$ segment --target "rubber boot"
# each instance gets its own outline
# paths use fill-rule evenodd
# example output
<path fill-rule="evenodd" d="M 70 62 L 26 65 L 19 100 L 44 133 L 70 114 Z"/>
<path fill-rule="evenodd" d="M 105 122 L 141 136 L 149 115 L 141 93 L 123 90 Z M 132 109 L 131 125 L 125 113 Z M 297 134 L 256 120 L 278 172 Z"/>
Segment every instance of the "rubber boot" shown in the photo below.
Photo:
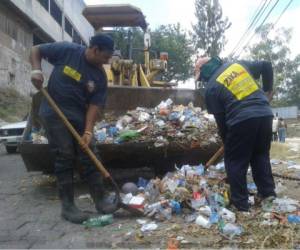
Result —
<path fill-rule="evenodd" d="M 76 224 L 81 224 L 88 219 L 89 219 L 89 215 L 83 212 L 77 208 L 74 202 L 74 194 L 73 183 L 72 182 L 68 183 L 59 184 L 59 196 L 61 200 L 62 205 L 62 209 L 61 216 L 66 220 Z"/>
<path fill-rule="evenodd" d="M 87 178 L 88 183 L 91 196 L 95 204 L 95 207 L 99 214 L 110 214 L 115 212 L 118 208 L 118 202 L 110 203 L 106 202 L 104 198 L 105 198 L 103 184 L 101 175 L 98 173 L 91 173 Z"/>

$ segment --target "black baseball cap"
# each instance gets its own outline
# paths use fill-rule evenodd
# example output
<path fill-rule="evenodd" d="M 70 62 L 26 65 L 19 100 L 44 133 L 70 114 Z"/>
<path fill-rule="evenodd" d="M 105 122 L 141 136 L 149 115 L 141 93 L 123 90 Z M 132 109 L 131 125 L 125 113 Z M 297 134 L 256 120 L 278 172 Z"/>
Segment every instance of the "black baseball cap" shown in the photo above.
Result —
<path fill-rule="evenodd" d="M 114 50 L 114 43 L 113 39 L 109 36 L 108 35 L 99 33 L 94 36 L 90 38 L 90 47 L 95 46 L 96 46 L 101 50 L 105 50 L 111 52 L 115 51 Z"/>

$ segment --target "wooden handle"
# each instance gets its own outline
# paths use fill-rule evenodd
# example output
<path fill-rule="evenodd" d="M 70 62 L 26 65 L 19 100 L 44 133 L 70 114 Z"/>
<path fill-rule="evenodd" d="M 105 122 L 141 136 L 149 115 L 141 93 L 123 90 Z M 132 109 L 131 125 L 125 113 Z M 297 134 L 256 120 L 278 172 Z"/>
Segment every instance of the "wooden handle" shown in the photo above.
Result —
<path fill-rule="evenodd" d="M 83 142 L 80 135 L 77 132 L 72 125 L 65 116 L 48 93 L 46 89 L 42 88 L 41 91 L 44 96 L 47 100 L 49 104 L 54 110 L 56 113 L 61 119 L 71 133 L 75 138 L 80 146 L 83 145 Z M 95 165 L 105 178 L 110 178 L 111 180 L 111 176 L 110 174 L 105 168 L 103 165 L 97 158 L 93 152 L 88 146 L 87 148 L 83 148 L 83 149 L 88 155 Z"/>
<path fill-rule="evenodd" d="M 222 146 L 210 159 L 206 164 L 205 167 L 206 169 L 210 167 L 210 166 L 214 164 L 217 159 L 224 154 L 224 146 Z"/>

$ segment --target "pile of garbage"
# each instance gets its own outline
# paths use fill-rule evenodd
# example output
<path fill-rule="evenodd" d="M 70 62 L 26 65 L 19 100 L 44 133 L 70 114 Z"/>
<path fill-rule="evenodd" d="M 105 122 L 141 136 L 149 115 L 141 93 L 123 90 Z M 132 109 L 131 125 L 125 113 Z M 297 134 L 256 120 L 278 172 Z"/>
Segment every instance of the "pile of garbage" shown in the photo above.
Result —
<path fill-rule="evenodd" d="M 285 197 L 267 200 L 260 205 L 255 204 L 255 194 L 257 190 L 254 183 L 248 183 L 248 189 L 250 194 L 249 199 L 249 203 L 253 206 L 252 212 L 246 213 L 241 213 L 229 206 L 229 187 L 225 182 L 224 162 L 212 167 L 206 171 L 203 165 L 193 166 L 185 165 L 180 168 L 176 168 L 176 171 L 167 173 L 162 179 L 158 178 L 147 180 L 139 177 L 138 183 L 127 183 L 122 189 L 124 193 L 122 197 L 124 203 L 138 209 L 142 210 L 150 222 L 146 220 L 137 220 L 141 227 L 141 233 L 158 229 L 158 222 L 169 221 L 178 216 L 184 219 L 185 223 L 190 224 L 195 224 L 206 230 L 213 228 L 219 230 L 220 234 L 231 239 L 237 236 L 241 236 L 246 230 L 243 226 L 243 221 L 238 221 L 238 214 L 247 214 L 244 216 L 253 216 L 258 219 L 260 226 L 272 226 L 281 225 L 283 222 L 300 224 L 300 205 L 298 201 Z"/>
<path fill-rule="evenodd" d="M 138 107 L 134 110 L 128 111 L 126 114 L 119 117 L 115 117 L 109 116 L 101 122 L 96 125 L 95 131 L 95 135 L 97 142 L 102 144 L 121 143 L 130 141 L 141 142 L 153 142 L 155 147 L 165 146 L 174 141 L 180 142 L 182 145 L 186 143 L 194 147 L 205 144 L 216 143 L 219 141 L 216 124 L 212 115 L 207 114 L 207 112 L 198 107 L 194 107 L 192 102 L 188 106 L 178 105 L 174 105 L 172 99 L 167 99 L 154 108 L 148 108 Z"/>
<path fill-rule="evenodd" d="M 157 178 L 149 181 L 139 178 L 137 186 L 133 193 L 128 193 L 124 195 L 123 202 L 131 206 L 142 210 L 147 217 L 152 218 L 156 221 L 170 220 L 173 215 L 184 215 L 186 223 L 195 223 L 204 228 L 209 229 L 212 225 L 216 224 L 221 232 L 232 237 L 236 235 L 240 235 L 243 231 L 242 227 L 236 223 L 236 216 L 234 212 L 226 208 L 229 204 L 228 186 L 224 181 L 225 174 L 224 171 L 224 163 L 220 163 L 206 171 L 203 165 L 193 166 L 185 165 L 180 168 L 176 168 L 176 171 L 167 173 L 162 179 Z M 142 225 L 141 231 L 155 230 L 154 222 Z M 188 210 L 188 213 L 183 213 L 183 210 Z"/>
<path fill-rule="evenodd" d="M 274 248 L 289 248 L 298 244 L 300 228 L 300 202 L 291 198 L 278 194 L 278 198 L 266 199 L 260 202 L 257 196 L 257 187 L 250 179 L 250 173 L 247 187 L 249 192 L 249 201 L 252 209 L 248 212 L 239 212 L 229 204 L 230 195 L 228 183 L 226 185 L 224 162 L 215 165 L 206 170 L 204 166 L 200 164 L 196 166 L 184 165 L 179 168 L 175 167 L 175 172 L 169 172 L 162 178 L 157 177 L 149 180 L 140 177 L 136 183 L 131 182 L 123 184 L 121 197 L 124 203 L 142 211 L 146 217 L 136 219 L 136 224 L 126 229 L 126 237 L 132 237 L 138 242 L 148 242 L 157 241 L 158 237 L 174 240 L 178 244 L 186 247 L 199 241 L 199 237 L 208 237 L 209 239 L 207 247 L 223 247 L 227 244 L 238 243 L 240 247 L 251 248 L 265 247 Z M 112 227 L 116 226 L 111 215 L 91 219 L 83 224 L 87 227 L 101 227 L 113 223 Z M 283 187 L 276 183 L 278 190 Z M 113 196 L 107 199 L 113 200 Z M 119 223 L 117 227 L 123 227 Z"/>

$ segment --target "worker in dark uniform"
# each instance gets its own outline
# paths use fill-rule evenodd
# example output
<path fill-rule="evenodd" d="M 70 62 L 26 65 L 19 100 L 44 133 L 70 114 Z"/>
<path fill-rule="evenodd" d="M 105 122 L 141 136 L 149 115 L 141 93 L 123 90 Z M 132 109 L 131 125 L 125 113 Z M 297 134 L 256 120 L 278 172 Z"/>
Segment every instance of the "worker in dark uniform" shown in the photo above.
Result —
<path fill-rule="evenodd" d="M 269 103 L 272 97 L 273 79 L 273 70 L 270 62 L 262 61 L 251 62 L 247 61 L 224 62 L 218 57 L 211 58 L 200 58 L 196 64 L 195 72 L 196 74 L 196 79 L 205 83 L 205 100 L 208 112 L 214 115 L 217 125 L 225 147 L 225 166 L 231 193 L 231 203 L 240 211 L 249 211 L 247 181 L 246 177 L 249 164 L 251 165 L 253 178 L 258 190 L 258 194 L 262 199 L 275 197 L 274 182 L 272 174 L 269 154 L 272 135 L 272 121 L 273 115 Z M 262 81 L 263 87 L 261 90 L 256 82 L 262 75 Z"/>
<path fill-rule="evenodd" d="M 109 36 L 101 34 L 97 34 L 90 39 L 89 47 L 67 42 L 62 42 L 50 43 L 34 46 L 31 51 L 30 58 L 32 67 L 31 78 L 32 83 L 37 89 L 41 89 L 44 81 L 41 64 L 42 59 L 48 60 L 54 67 L 48 82 L 48 91 L 50 95 L 77 131 L 82 137 L 83 145 L 79 146 L 74 139 L 71 134 L 54 111 L 49 105 L 45 99 L 42 101 L 39 113 L 45 126 L 51 149 L 55 156 L 55 172 L 57 179 L 59 194 L 62 204 L 62 217 L 74 223 L 81 223 L 88 218 L 88 214 L 81 211 L 77 208 L 74 202 L 73 173 L 74 160 L 77 156 L 83 168 L 83 176 L 88 182 L 90 191 L 96 207 L 99 213 L 107 213 L 112 211 L 110 205 L 103 202 L 103 198 L 104 193 L 101 175 L 89 158 L 82 149 L 90 146 L 93 138 L 93 129 L 98 116 L 99 110 L 105 104 L 107 91 L 107 82 L 105 72 L 102 65 L 108 62 L 112 55 L 114 48 L 114 42 Z"/>

